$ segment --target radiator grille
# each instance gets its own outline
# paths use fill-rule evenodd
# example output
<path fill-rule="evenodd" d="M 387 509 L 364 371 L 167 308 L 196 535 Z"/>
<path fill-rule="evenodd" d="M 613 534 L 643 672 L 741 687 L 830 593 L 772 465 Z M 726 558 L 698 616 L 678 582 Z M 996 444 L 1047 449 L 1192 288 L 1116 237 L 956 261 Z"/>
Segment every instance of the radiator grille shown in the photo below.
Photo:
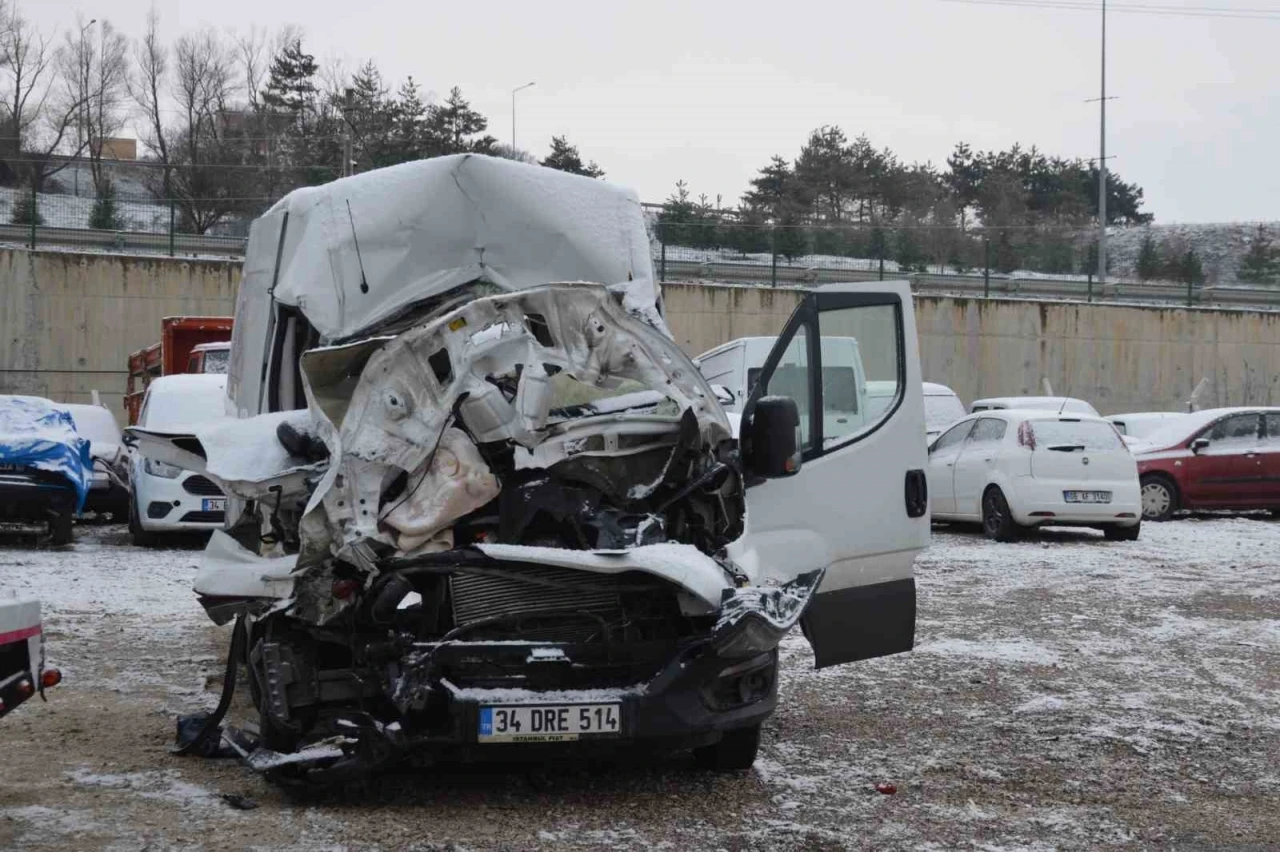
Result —
<path fill-rule="evenodd" d="M 207 478 L 201 475 L 196 475 L 186 478 L 182 483 L 184 490 L 193 495 L 210 496 L 222 496 L 223 493 L 216 484 Z"/>
<path fill-rule="evenodd" d="M 454 625 L 466 625 L 481 619 L 518 616 L 534 619 L 553 614 L 580 616 L 578 626 L 542 627 L 537 633 L 551 632 L 556 635 L 544 637 L 572 641 L 597 632 L 599 620 L 614 621 L 622 616 L 620 588 L 616 578 L 567 569 L 531 565 L 512 569 L 502 575 L 474 573 L 459 573 L 451 577 Z"/>

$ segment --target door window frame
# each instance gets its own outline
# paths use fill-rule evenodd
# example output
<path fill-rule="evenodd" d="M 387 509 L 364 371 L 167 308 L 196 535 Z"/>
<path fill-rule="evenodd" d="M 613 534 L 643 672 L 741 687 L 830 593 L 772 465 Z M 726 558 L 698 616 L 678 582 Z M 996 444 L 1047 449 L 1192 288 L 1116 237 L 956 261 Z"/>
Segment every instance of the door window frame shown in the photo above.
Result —
<path fill-rule="evenodd" d="M 829 292 L 808 293 L 788 321 L 761 369 L 760 378 L 751 390 L 749 399 L 743 410 L 743 422 L 748 423 L 754 415 L 754 409 L 796 333 L 804 326 L 806 334 L 808 383 L 810 400 L 809 421 L 810 446 L 802 451 L 802 461 L 806 462 L 838 451 L 868 438 L 892 420 L 905 399 L 906 367 L 905 333 L 902 301 L 896 293 L 876 292 Z M 843 308 L 893 307 L 894 311 L 894 330 L 898 391 L 892 406 L 886 408 L 872 427 L 848 436 L 832 446 L 824 447 L 823 420 L 824 409 L 821 346 L 821 314 Z"/>

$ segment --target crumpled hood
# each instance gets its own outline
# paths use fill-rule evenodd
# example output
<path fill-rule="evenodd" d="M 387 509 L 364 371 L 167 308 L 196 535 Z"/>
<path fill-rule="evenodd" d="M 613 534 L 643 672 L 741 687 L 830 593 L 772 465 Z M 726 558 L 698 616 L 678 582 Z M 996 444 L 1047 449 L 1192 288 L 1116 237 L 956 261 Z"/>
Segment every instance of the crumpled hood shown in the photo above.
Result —
<path fill-rule="evenodd" d="M 424 160 L 369 172 L 320 186 L 296 190 L 280 201 L 256 223 L 254 236 L 273 233 L 287 213 L 273 289 L 275 300 L 300 309 L 325 340 L 345 340 L 366 332 L 415 304 L 475 281 L 487 282 L 500 290 L 515 291 L 558 281 L 590 281 L 625 287 L 628 309 L 660 326 L 659 302 L 640 202 L 634 193 L 602 181 L 502 159 L 466 154 Z M 262 247 L 275 259 L 277 246 Z"/>

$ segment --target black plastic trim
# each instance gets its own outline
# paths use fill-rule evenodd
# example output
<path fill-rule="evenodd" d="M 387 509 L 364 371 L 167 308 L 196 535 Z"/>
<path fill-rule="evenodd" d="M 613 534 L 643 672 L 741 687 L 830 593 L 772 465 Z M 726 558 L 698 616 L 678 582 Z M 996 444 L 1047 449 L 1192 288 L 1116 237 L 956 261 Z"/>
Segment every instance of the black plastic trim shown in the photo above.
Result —
<path fill-rule="evenodd" d="M 802 620 L 803 631 L 814 649 L 816 669 L 909 651 L 913 648 L 916 616 L 916 581 L 912 578 L 818 593 L 811 602 Z"/>

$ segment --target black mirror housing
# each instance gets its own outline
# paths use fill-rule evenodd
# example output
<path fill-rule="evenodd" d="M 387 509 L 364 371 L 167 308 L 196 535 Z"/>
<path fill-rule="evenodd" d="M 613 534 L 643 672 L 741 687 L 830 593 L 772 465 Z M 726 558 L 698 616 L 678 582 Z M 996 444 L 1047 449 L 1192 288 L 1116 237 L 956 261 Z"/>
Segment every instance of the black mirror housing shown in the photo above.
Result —
<path fill-rule="evenodd" d="M 749 426 L 750 454 L 746 465 L 750 473 L 763 478 L 776 478 L 793 475 L 799 472 L 801 465 L 799 432 L 800 418 L 798 406 L 792 398 L 779 396 L 770 396 L 759 399 L 755 406 Z"/>

